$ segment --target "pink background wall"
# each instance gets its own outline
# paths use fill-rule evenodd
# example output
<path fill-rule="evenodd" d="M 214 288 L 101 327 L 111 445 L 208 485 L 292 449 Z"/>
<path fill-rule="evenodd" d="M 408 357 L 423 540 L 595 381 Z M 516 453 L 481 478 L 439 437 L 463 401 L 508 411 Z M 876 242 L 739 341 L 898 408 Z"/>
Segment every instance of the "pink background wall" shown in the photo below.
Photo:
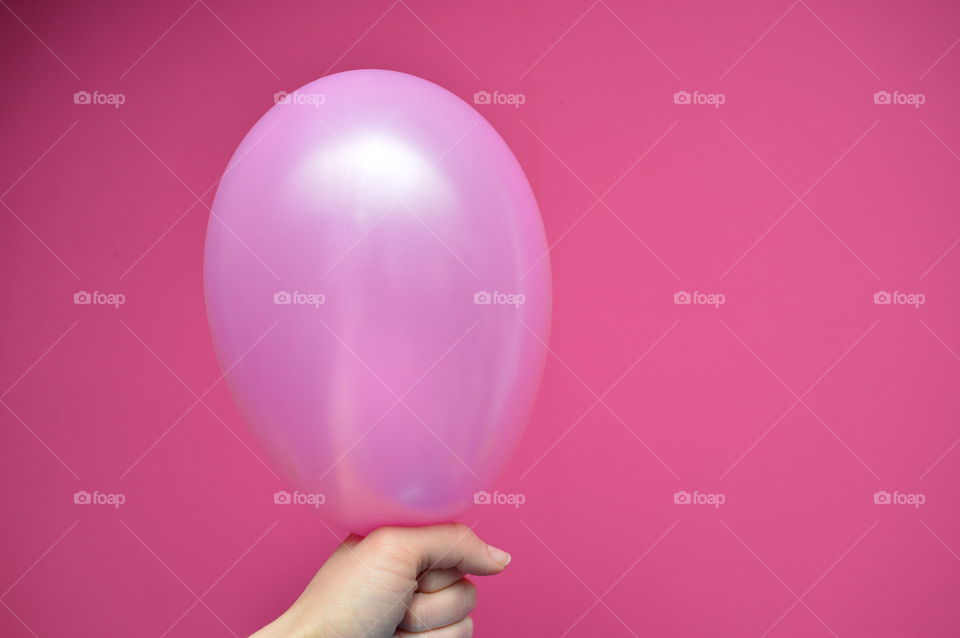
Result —
<path fill-rule="evenodd" d="M 288 604 L 335 544 L 339 533 L 308 507 L 272 503 L 283 483 L 261 462 L 220 378 L 206 327 L 200 274 L 202 241 L 216 180 L 243 134 L 272 103 L 272 96 L 332 71 L 375 66 L 420 74 L 470 101 L 478 90 L 525 96 L 522 106 L 478 105 L 516 152 L 542 205 L 556 279 L 553 349 L 532 424 L 496 490 L 525 497 L 523 506 L 477 506 L 462 519 L 515 557 L 507 574 L 482 583 L 477 635 L 662 636 L 955 636 L 960 634 L 960 355 L 960 122 L 960 10 L 949 2 L 622 2 L 500 2 L 238 3 L 225 1 L 40 3 L 12 0 L 0 10 L 2 139 L 0 232 L 4 303 L 0 349 L 0 484 L 4 500 L 0 522 L 0 635 L 225 636 L 250 633 Z M 72 303 L 80 290 L 125 294 L 120 308 Z M 722 293 L 720 307 L 672 302 L 677 291 Z M 923 294 L 921 305 L 874 304 L 877 291 Z M 72 502 L 80 490 L 124 496 L 120 507 Z M 124 105 L 74 104 L 76 91 L 123 95 Z M 674 503 L 680 490 L 723 505 Z M 673 102 L 681 90 L 721 105 Z M 878 490 L 915 504 L 875 504 Z"/>

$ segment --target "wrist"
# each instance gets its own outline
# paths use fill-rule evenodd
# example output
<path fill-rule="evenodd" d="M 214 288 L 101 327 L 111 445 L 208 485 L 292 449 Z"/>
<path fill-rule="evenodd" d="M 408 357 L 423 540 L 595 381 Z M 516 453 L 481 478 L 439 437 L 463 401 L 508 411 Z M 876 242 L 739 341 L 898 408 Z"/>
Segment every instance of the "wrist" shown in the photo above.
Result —
<path fill-rule="evenodd" d="M 250 638 L 308 638 L 307 634 L 304 632 L 294 617 L 291 609 L 285 612 L 280 616 L 250 636 Z M 318 637 L 309 637 L 312 638 L 320 638 Z"/>

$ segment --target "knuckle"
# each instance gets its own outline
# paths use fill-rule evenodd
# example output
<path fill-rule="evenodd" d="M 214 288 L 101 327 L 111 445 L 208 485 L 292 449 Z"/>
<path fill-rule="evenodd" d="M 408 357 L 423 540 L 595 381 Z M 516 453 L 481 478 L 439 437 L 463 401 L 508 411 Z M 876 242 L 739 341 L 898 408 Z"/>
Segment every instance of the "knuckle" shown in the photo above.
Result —
<path fill-rule="evenodd" d="M 464 615 L 468 614 L 473 611 L 477 603 L 477 587 L 470 581 L 465 579 L 461 581 L 463 583 L 462 587 L 463 589 L 461 598 L 462 610 Z"/>
<path fill-rule="evenodd" d="M 463 523 L 456 522 L 454 523 L 447 523 L 446 525 L 449 529 L 455 533 L 460 534 L 464 534 L 473 533 L 470 527 Z"/>
<path fill-rule="evenodd" d="M 365 547 L 376 555 L 395 558 L 403 558 L 409 553 L 409 549 L 405 545 L 401 530 L 389 527 L 384 527 L 371 532 L 364 540 Z"/>

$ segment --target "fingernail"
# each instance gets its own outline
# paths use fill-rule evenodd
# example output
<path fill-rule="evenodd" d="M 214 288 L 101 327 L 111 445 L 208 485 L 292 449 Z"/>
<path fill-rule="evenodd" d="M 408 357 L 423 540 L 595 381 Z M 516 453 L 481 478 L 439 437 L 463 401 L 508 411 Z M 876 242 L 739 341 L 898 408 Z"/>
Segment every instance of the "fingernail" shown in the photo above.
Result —
<path fill-rule="evenodd" d="M 499 563 L 500 563 L 505 567 L 511 560 L 510 554 L 502 550 L 491 545 L 488 545 L 488 550 L 492 558 Z"/>

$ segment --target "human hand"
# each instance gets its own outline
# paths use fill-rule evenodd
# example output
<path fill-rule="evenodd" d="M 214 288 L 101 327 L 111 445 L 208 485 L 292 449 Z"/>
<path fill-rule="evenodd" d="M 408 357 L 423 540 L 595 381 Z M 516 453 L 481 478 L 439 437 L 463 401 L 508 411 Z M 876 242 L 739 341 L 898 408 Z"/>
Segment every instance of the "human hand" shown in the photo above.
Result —
<path fill-rule="evenodd" d="M 255 634 L 252 638 L 405 638 L 413 635 L 428 638 L 469 638 L 474 631 L 470 614 L 476 603 L 476 588 L 464 575 L 492 575 L 501 572 L 511 560 L 509 554 L 486 544 L 463 524 L 446 524 L 419 528 L 389 527 L 380 528 L 363 538 L 354 535 L 347 538 L 320 569 L 299 598 L 284 614 Z"/>

